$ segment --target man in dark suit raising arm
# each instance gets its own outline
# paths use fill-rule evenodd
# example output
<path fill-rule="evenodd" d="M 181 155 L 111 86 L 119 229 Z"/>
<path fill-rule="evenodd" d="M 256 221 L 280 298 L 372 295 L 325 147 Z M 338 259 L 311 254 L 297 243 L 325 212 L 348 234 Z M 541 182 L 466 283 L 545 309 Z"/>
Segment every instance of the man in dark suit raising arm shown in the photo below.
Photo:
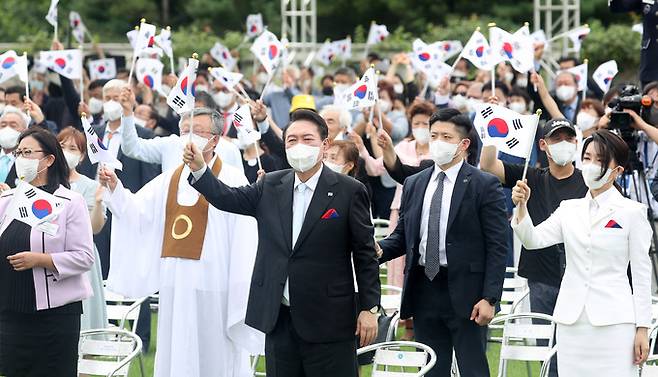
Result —
<path fill-rule="evenodd" d="M 431 138 L 430 149 L 434 165 L 408 178 L 404 182 L 400 215 L 396 229 L 389 237 L 379 242 L 382 263 L 406 254 L 405 277 L 401 308 L 401 318 L 414 318 L 416 340 L 430 346 L 438 353 L 437 365 L 426 377 L 449 377 L 454 346 L 461 377 L 489 376 L 484 339 L 487 325 L 494 316 L 496 303 L 501 297 L 506 262 L 508 229 L 504 198 L 501 185 L 496 177 L 475 168 L 464 161 L 470 143 L 468 136 L 472 126 L 470 118 L 456 110 L 447 108 L 438 111 L 430 119 Z"/>
<path fill-rule="evenodd" d="M 214 177 L 205 164 L 213 150 L 201 152 L 191 143 L 184 151 L 184 160 L 191 170 L 190 183 L 215 207 L 221 210 L 255 217 L 258 221 L 259 243 L 250 290 L 246 319 L 247 324 L 266 333 L 266 361 L 268 377 L 357 377 L 355 334 L 359 335 L 362 346 L 371 343 L 377 335 L 376 314 L 380 299 L 379 269 L 375 251 L 368 196 L 363 184 L 347 176 L 338 174 L 323 166 L 322 157 L 328 146 L 326 122 L 316 113 L 308 110 L 298 110 L 291 114 L 291 122 L 284 132 L 287 159 L 292 169 L 269 173 L 252 185 L 235 188 L 225 185 Z M 359 292 L 355 294 L 352 270 L 352 258 Z"/>

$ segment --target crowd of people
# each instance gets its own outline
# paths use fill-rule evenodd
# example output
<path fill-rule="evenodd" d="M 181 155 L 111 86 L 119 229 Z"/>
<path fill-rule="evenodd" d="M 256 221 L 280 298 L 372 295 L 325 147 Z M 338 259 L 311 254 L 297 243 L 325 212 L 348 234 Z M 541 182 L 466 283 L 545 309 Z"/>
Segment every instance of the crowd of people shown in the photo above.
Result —
<path fill-rule="evenodd" d="M 592 82 L 581 92 L 577 76 L 567 70 L 581 64 L 576 57 L 562 57 L 555 77 L 542 70 L 543 44 L 536 44 L 534 71 L 520 74 L 508 62 L 497 65 L 493 76 L 462 59 L 436 87 L 427 88 L 425 76 L 415 71 L 406 53 L 384 57 L 372 52 L 360 64 L 344 66 L 317 78 L 311 66 L 283 65 L 272 85 L 258 70 L 239 84 L 250 98 L 246 99 L 207 72 L 216 63 L 208 53 L 202 57 L 195 83 L 194 109 L 180 117 L 168 106 L 165 97 L 120 69 L 113 80 L 85 80 L 82 98 L 77 83 L 52 72 L 31 69 L 29 86 L 0 86 L 0 251 L 5 261 L 0 264 L 0 376 L 75 376 L 80 330 L 107 327 L 104 288 L 135 298 L 160 293 L 155 376 L 248 376 L 251 370 L 249 355 L 266 354 L 268 376 L 357 376 L 356 349 L 377 339 L 380 297 L 379 264 L 387 263 L 387 284 L 404 288 L 400 308 L 407 338 L 432 346 L 439 360 L 428 376 L 449 377 L 454 354 L 462 376 L 489 376 L 485 334 L 499 304 L 507 266 L 518 266 L 518 275 L 527 279 L 531 312 L 552 315 L 557 323 L 558 356 L 551 361 L 550 376 L 634 376 L 649 352 L 652 229 L 646 206 L 658 206 L 649 189 L 644 197 L 636 192 L 638 167 L 629 160 L 642 161 L 652 188 L 658 144 L 658 81 L 643 79 L 642 93 L 653 101 L 643 115 L 626 108 L 636 146 L 630 149 L 611 113 L 624 86 L 618 84 L 605 93 Z M 479 136 L 472 122 L 482 103 L 496 104 L 523 115 L 543 110 L 528 160 L 505 154 Z M 51 220 L 32 227 L 11 216 L 23 182 L 61 199 L 63 210 Z M 376 106 L 352 112 L 334 103 L 371 65 L 379 68 Z M 101 145 L 122 164 L 121 170 L 89 161 L 88 121 Z M 233 121 L 238 108 L 249 105 L 258 143 L 246 140 Z M 150 343 L 151 313 L 147 300 L 141 308 L 137 331 L 147 351 Z M 372 219 L 389 220 L 388 238 L 374 241 Z M 173 73 L 163 78 L 165 93 L 175 86 L 178 78 Z M 514 253 L 514 233 L 523 246 L 519 256 Z"/>

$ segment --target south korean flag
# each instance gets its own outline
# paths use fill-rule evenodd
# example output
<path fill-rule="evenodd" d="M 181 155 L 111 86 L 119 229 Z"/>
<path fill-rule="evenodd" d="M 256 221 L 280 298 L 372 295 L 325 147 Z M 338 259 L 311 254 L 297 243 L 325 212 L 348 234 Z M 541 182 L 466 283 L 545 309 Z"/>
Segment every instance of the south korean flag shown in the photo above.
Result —
<path fill-rule="evenodd" d="M 521 158 L 527 158 L 527 155 L 533 142 L 538 119 L 537 115 L 523 115 L 501 106 L 485 103 L 476 107 L 476 114 L 473 123 L 484 145 L 493 145 L 497 147 L 498 151 Z"/>

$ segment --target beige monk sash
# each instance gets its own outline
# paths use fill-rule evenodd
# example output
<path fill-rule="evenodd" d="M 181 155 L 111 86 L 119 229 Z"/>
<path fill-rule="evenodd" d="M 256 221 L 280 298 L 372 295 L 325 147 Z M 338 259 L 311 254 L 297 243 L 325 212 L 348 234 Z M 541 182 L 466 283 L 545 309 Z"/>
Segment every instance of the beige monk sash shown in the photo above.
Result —
<path fill-rule="evenodd" d="M 200 195 L 196 203 L 191 206 L 184 206 L 179 204 L 177 198 L 179 182 L 184 166 L 183 164 L 174 172 L 169 185 L 167 200 L 162 252 L 161 258 L 173 257 L 196 260 L 200 260 L 208 221 L 208 212 L 209 204 L 203 195 Z M 222 165 L 221 160 L 217 158 L 212 168 L 213 174 L 216 178 L 221 170 Z"/>

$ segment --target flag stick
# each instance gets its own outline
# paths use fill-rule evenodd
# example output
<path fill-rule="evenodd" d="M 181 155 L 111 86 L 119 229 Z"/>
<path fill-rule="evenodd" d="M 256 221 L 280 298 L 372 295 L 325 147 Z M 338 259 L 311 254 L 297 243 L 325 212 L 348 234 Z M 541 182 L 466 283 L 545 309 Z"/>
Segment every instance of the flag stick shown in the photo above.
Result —
<path fill-rule="evenodd" d="M 56 20 L 54 27 L 54 36 L 57 41 L 58 38 L 58 21 Z"/>
<path fill-rule="evenodd" d="M 429 78 L 426 77 L 424 85 L 422 91 L 420 95 L 421 98 L 425 99 L 427 90 L 428 90 L 429 84 Z M 427 76 L 426 74 L 425 76 Z"/>
<path fill-rule="evenodd" d="M 259 152 L 258 141 L 254 141 L 254 146 L 256 150 L 257 162 L 258 162 L 259 170 L 263 170 L 261 160 Z"/>
<path fill-rule="evenodd" d="M 377 100 L 376 104 L 378 112 L 378 121 L 379 123 L 378 130 L 382 130 L 383 128 L 382 117 L 381 110 L 378 104 L 379 102 L 379 100 Z"/>
<path fill-rule="evenodd" d="M 590 26 L 587 24 L 585 24 L 569 30 L 565 32 L 564 32 L 552 37 L 548 40 L 548 42 L 552 42 L 553 41 L 569 35 L 571 33 L 580 28 L 584 27 L 588 28 Z"/>
<path fill-rule="evenodd" d="M 25 95 L 28 99 L 30 98 L 29 85 L 29 80 L 28 78 L 25 82 Z M 27 53 L 25 50 L 23 53 L 24 61 L 22 62 L 26 65 L 25 68 L 27 71 Z M 26 112 L 29 116 L 29 111 L 27 111 Z"/>
<path fill-rule="evenodd" d="M 249 99 L 250 99 L 249 95 L 246 92 L 244 88 L 241 84 L 238 84 L 239 89 L 242 94 L 243 94 L 244 98 Z"/>
<path fill-rule="evenodd" d="M 587 80 L 586 83 L 584 90 L 583 88 L 582 100 L 583 102 L 586 98 L 587 88 Z M 588 59 L 584 59 L 583 62 L 584 63 L 586 67 L 586 71 L 588 71 Z M 586 77 L 587 75 L 590 72 L 587 72 Z"/>
<path fill-rule="evenodd" d="M 492 68 L 491 73 L 491 95 L 495 97 L 495 74 L 496 66 L 495 64 Z M 496 26 L 496 25 L 497 24 L 492 22 L 487 25 L 489 29 L 489 39 L 491 42 L 491 29 Z"/>
<path fill-rule="evenodd" d="M 525 182 L 529 165 L 530 157 L 531 159 L 532 148 L 534 144 L 534 141 L 539 123 L 539 119 L 542 113 L 542 109 L 538 109 L 536 112 L 536 122 L 534 127 L 531 133 L 531 138 L 529 144 L 528 151 L 526 155 L 525 163 L 522 177 L 522 181 Z"/>
<path fill-rule="evenodd" d="M 264 95 L 273 78 L 275 73 L 278 70 L 275 67 L 270 75 L 268 75 L 268 79 L 265 85 L 262 90 L 260 97 L 260 100 L 263 100 Z"/>
<path fill-rule="evenodd" d="M 137 49 L 133 49 L 133 54 L 131 68 L 129 74 L 128 85 L 130 86 L 132 81 L 132 77 L 134 72 L 134 68 L 136 63 L 137 57 L 138 52 Z M 140 26 L 136 26 L 134 30 L 139 30 L 142 23 L 146 21 L 143 17 L 140 21 Z M 139 33 L 137 36 L 137 41 L 135 41 L 136 45 L 139 41 Z"/>
<path fill-rule="evenodd" d="M 84 94 L 84 69 L 81 69 L 80 74 L 81 75 L 80 80 L 80 89 L 79 87 L 80 95 L 80 101 L 84 101 L 83 92 Z M 82 65 L 82 61 L 84 61 L 83 49 L 83 45 L 81 44 L 79 47 L 81 55 L 81 60 L 83 60 L 79 63 Z"/>
<path fill-rule="evenodd" d="M 173 74 L 175 74 L 174 60 L 173 45 L 173 38 L 171 37 L 171 33 L 168 35 L 170 36 L 171 44 L 171 55 L 169 56 L 170 60 L 171 72 Z M 167 25 L 166 30 L 171 31 L 171 27 Z"/>
<path fill-rule="evenodd" d="M 187 85 L 188 101 L 191 96 L 192 102 L 192 108 L 190 112 L 190 131 L 188 135 L 189 140 L 187 141 L 192 142 L 193 131 L 194 127 L 194 110 L 195 108 L 194 97 L 192 93 L 193 84 L 194 84 L 191 79 L 192 78 L 188 76 Z M 192 55 L 192 59 L 198 59 L 198 55 L 197 53 L 193 53 Z"/>

